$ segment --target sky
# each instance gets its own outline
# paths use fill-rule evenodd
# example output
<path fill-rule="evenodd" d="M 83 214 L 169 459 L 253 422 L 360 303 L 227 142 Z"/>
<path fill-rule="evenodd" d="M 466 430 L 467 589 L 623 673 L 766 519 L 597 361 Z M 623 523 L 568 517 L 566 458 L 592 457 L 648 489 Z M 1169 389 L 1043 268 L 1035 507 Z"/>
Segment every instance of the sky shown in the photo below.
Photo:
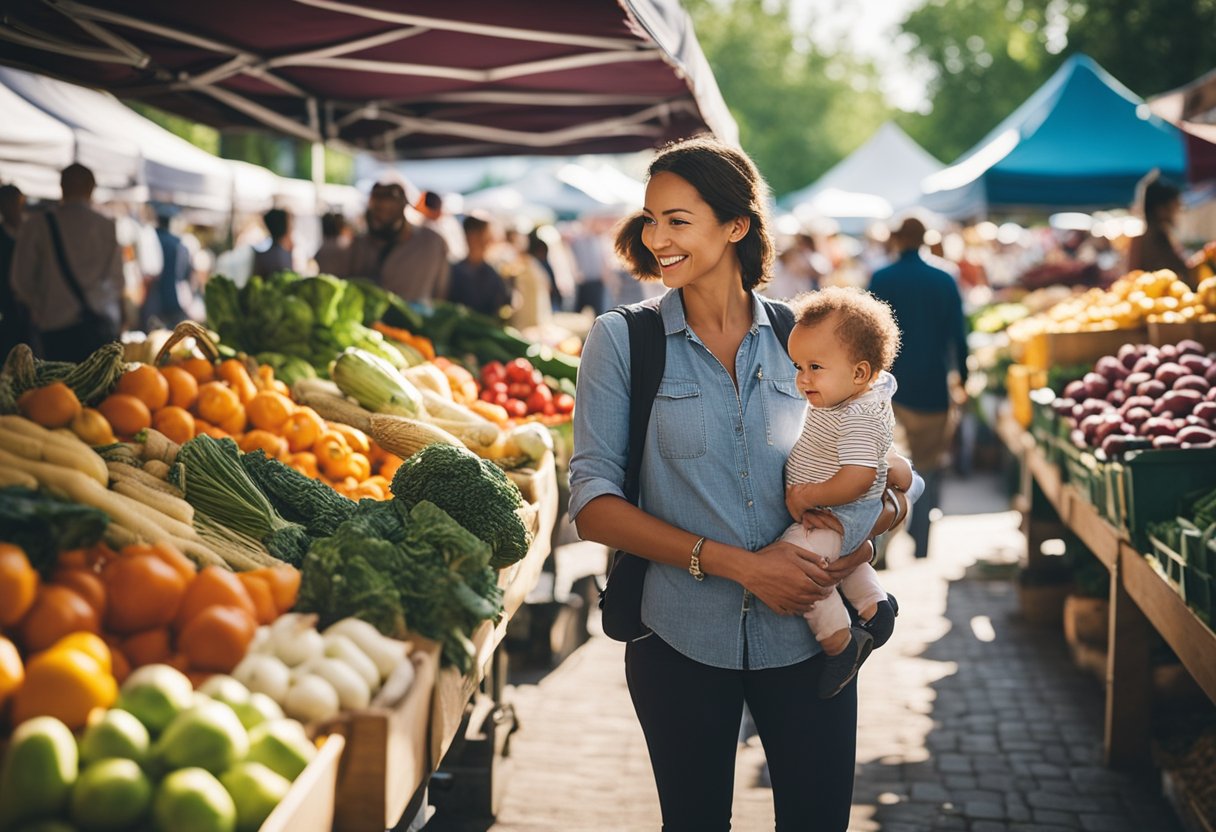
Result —
<path fill-rule="evenodd" d="M 916 111 L 926 104 L 925 79 L 914 72 L 904 55 L 906 50 L 896 39 L 898 26 L 912 10 L 923 4 L 924 0 L 792 0 L 792 15 L 796 28 L 803 28 L 813 19 L 809 34 L 819 47 L 832 50 L 843 41 L 848 43 L 856 54 L 872 59 L 883 75 L 883 89 L 891 103 L 906 110 Z"/>

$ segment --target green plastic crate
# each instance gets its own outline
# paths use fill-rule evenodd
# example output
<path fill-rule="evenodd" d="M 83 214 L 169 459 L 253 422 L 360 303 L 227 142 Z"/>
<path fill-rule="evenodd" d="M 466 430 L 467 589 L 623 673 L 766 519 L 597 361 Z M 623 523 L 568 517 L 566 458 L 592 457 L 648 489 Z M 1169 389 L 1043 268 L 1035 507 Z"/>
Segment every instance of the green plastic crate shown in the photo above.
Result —
<path fill-rule="evenodd" d="M 1157 537 L 1148 535 L 1149 550 L 1161 568 L 1168 584 L 1185 600 L 1185 590 L 1184 575 L 1186 571 L 1186 564 L 1181 554 L 1177 552 Z"/>
<path fill-rule="evenodd" d="M 1068 472 L 1068 482 L 1074 485 L 1083 497 L 1105 514 L 1106 500 L 1106 486 L 1105 482 L 1107 463 L 1098 460 L 1092 453 L 1085 451 L 1078 451 L 1074 453 L 1067 453 L 1065 466 Z M 1075 446 L 1071 450 L 1076 451 Z"/>
<path fill-rule="evenodd" d="M 1031 408 L 1031 423 L 1030 430 L 1037 443 L 1045 448 L 1054 443 L 1056 432 L 1057 415 L 1052 405 L 1056 397 L 1054 392 L 1049 388 L 1041 388 L 1030 392 Z"/>
<path fill-rule="evenodd" d="M 1216 487 L 1216 449 L 1164 449 L 1129 451 L 1122 462 L 1122 523 L 1132 541 L 1143 551 L 1148 551 L 1147 524 L 1178 517 L 1184 497 L 1200 489 Z"/>
<path fill-rule="evenodd" d="M 1188 606 L 1206 620 L 1210 620 L 1212 599 L 1211 594 L 1211 587 L 1212 581 L 1210 575 L 1188 564 L 1184 572 L 1184 598 Z"/>

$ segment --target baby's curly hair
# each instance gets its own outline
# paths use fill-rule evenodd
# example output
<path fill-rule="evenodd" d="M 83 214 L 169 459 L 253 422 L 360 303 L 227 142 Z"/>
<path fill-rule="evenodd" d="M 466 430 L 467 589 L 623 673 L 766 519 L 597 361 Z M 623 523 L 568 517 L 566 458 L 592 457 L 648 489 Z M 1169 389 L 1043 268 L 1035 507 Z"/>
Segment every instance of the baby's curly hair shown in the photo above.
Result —
<path fill-rule="evenodd" d="M 792 302 L 799 326 L 814 326 L 833 316 L 835 321 L 835 333 L 843 343 L 855 362 L 868 361 L 873 373 L 890 369 L 900 347 L 901 335 L 890 306 L 866 291 L 851 287 L 830 287 L 801 295 Z"/>

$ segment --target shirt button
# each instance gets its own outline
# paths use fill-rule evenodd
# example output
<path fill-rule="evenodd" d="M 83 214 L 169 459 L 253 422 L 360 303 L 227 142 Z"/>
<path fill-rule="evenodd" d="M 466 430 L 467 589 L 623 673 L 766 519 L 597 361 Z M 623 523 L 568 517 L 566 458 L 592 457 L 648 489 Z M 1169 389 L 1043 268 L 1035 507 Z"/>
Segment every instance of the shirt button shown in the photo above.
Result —
<path fill-rule="evenodd" d="M 749 508 L 754 506 L 754 501 L 750 500 L 748 500 L 747 505 Z"/>
<path fill-rule="evenodd" d="M 748 471 L 744 471 L 740 473 L 742 478 L 747 478 L 748 476 Z"/>

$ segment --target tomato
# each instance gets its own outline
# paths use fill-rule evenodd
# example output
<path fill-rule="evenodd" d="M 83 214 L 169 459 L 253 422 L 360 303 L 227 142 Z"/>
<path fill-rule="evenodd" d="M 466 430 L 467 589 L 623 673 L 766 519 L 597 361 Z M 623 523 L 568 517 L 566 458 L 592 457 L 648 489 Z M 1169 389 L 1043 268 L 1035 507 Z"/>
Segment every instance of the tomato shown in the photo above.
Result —
<path fill-rule="evenodd" d="M 534 369 L 531 376 L 531 381 L 534 386 L 539 386 L 544 384 L 544 375 L 538 370 Z"/>
<path fill-rule="evenodd" d="M 508 386 L 504 381 L 497 381 L 489 384 L 488 387 L 493 392 L 496 397 L 500 395 L 508 395 L 509 391 Z"/>
<path fill-rule="evenodd" d="M 505 369 L 503 364 L 498 361 L 492 361 L 482 366 L 480 375 L 483 385 L 487 386 L 495 382 L 504 380 L 505 376 Z"/>
<path fill-rule="evenodd" d="M 514 398 L 525 400 L 530 396 L 534 388 L 530 383 L 517 382 L 507 385 L 507 389 L 508 395 Z"/>
<path fill-rule="evenodd" d="M 510 416 L 514 418 L 519 418 L 527 415 L 527 407 L 524 401 L 513 398 L 509 398 L 501 402 L 495 402 L 505 408 Z"/>
<path fill-rule="evenodd" d="M 567 414 L 571 413 L 574 407 L 575 401 L 573 397 L 566 393 L 559 393 L 554 398 L 553 402 L 556 413 L 563 414 Z"/>
<path fill-rule="evenodd" d="M 516 358 L 506 365 L 506 372 L 507 380 L 512 383 L 522 383 L 531 381 L 534 368 L 528 360 L 524 358 Z"/>
<path fill-rule="evenodd" d="M 556 408 L 552 400 L 545 403 L 543 410 L 543 415 L 548 416 L 553 416 L 557 414 Z"/>
<path fill-rule="evenodd" d="M 526 405 L 528 412 L 533 413 L 543 412 L 547 404 L 551 404 L 551 401 L 546 399 L 541 392 L 542 388 L 537 388 L 526 398 Z"/>

